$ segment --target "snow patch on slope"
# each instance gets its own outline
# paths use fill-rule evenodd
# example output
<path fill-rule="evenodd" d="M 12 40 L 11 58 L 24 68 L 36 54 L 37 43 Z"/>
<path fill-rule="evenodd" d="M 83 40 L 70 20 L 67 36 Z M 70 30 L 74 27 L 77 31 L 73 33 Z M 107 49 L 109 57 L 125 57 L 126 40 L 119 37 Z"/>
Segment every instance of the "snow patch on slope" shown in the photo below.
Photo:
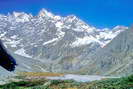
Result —
<path fill-rule="evenodd" d="M 5 36 L 7 32 L 2 33 L 0 34 L 0 38 L 4 37 Z"/>
<path fill-rule="evenodd" d="M 100 33 L 94 36 L 92 35 L 86 36 L 82 38 L 76 38 L 76 42 L 75 40 L 71 45 L 72 47 L 76 47 L 84 45 L 87 45 L 96 42 L 94 43 L 99 43 L 102 48 L 112 41 L 114 37 L 115 38 L 120 32 L 124 31 L 121 29 L 122 30 L 117 29 L 117 31 L 113 30 L 110 31 L 109 29 L 97 30 L 96 31 L 95 28 L 91 27 L 93 28 L 88 29 L 87 33 L 88 32 L 89 33 L 94 31 L 95 30 L 96 32 Z M 80 28 L 79 30 L 81 31 Z"/>
<path fill-rule="evenodd" d="M 43 45 L 46 45 L 54 42 L 58 40 L 58 38 L 55 38 L 53 39 L 43 43 Z"/>
<path fill-rule="evenodd" d="M 15 54 L 17 54 L 28 58 L 32 58 L 33 57 L 25 53 L 25 49 L 23 48 L 22 48 L 20 49 L 16 51 L 15 50 Z"/>
<path fill-rule="evenodd" d="M 10 46 L 15 48 L 15 46 L 16 48 L 19 43 L 20 45 L 20 40 L 16 40 L 6 39 L 8 41 L 4 43 L 9 45 L 10 45 Z"/>
<path fill-rule="evenodd" d="M 58 22 L 55 24 L 57 26 L 55 27 L 62 28 L 63 24 L 62 22 Z"/>
<path fill-rule="evenodd" d="M 72 47 L 76 47 L 84 45 L 87 45 L 91 43 L 96 42 L 102 45 L 104 44 L 92 36 L 85 36 L 87 37 L 80 38 L 76 38 L 76 41 L 71 44 Z"/>

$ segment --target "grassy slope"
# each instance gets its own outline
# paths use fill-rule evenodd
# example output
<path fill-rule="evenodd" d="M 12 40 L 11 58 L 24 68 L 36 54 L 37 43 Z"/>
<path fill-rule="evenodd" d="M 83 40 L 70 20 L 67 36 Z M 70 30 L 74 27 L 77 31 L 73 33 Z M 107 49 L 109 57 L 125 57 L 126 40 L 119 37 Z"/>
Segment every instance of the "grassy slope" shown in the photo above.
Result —
<path fill-rule="evenodd" d="M 1 84 L 0 89 L 133 89 L 133 75 L 130 75 L 132 76 L 122 78 L 112 79 L 107 79 L 99 81 L 95 81 L 90 83 L 82 83 L 76 82 L 72 80 L 63 80 L 65 81 L 59 80 L 48 80 L 43 79 L 39 80 L 41 79 L 36 80 L 38 79 L 26 81 L 14 82 L 8 84 L 2 85 Z"/>

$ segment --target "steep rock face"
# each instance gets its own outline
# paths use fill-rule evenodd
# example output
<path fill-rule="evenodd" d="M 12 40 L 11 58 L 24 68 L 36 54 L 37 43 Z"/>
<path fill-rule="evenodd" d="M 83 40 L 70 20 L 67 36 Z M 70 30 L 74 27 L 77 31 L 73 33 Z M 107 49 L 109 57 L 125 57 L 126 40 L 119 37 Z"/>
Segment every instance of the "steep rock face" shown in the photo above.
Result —
<path fill-rule="evenodd" d="M 132 46 L 133 42 L 133 38 L 132 40 L 133 34 L 133 28 L 129 28 L 131 29 L 128 29 L 122 32 L 107 45 L 103 48 L 96 51 L 97 52 L 89 57 L 88 56 L 88 60 L 91 60 L 92 62 L 93 63 L 87 66 L 90 66 L 90 69 L 89 67 L 87 72 L 91 74 L 93 73 L 94 74 L 102 74 L 109 75 L 107 74 L 118 75 L 128 75 L 133 73 L 133 44 Z M 92 67 L 91 66 L 93 65 L 93 67 Z M 92 69 L 92 68 L 93 68 L 93 72 Z"/>
<path fill-rule="evenodd" d="M 72 15 L 65 17 L 58 16 L 51 13 L 44 9 L 40 11 L 40 12 L 37 16 L 33 16 L 30 14 L 14 12 L 13 13 L 13 14 L 4 15 L 0 15 L 0 37 L 4 43 L 7 48 L 10 49 L 13 54 L 18 60 L 18 64 L 20 64 L 19 68 L 23 71 L 43 71 L 64 72 L 73 72 L 83 68 L 87 65 L 90 64 L 90 60 L 87 60 L 88 57 L 96 52 L 96 50 L 103 48 L 109 43 L 120 33 L 124 30 L 128 28 L 127 27 L 121 26 L 116 26 L 115 28 L 111 29 L 106 28 L 104 29 L 98 29 L 85 23 L 85 22 L 76 17 L 76 16 Z"/>

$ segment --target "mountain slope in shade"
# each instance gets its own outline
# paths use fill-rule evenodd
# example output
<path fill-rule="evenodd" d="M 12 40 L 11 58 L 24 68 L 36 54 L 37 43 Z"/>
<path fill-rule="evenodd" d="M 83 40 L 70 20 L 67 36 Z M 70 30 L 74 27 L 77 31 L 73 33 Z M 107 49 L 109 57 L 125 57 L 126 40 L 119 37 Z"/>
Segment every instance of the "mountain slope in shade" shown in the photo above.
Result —
<path fill-rule="evenodd" d="M 95 74 L 103 74 L 107 75 L 110 74 L 115 75 L 113 74 L 118 75 L 128 75 L 133 74 L 133 44 L 132 46 L 133 42 L 133 38 L 132 40 L 133 34 L 133 28 L 131 28 L 129 29 L 124 31 L 120 33 L 117 37 L 113 39 L 111 43 L 108 44 L 108 45 L 101 49 L 97 50 L 95 54 L 94 54 L 89 57 L 88 56 L 88 60 L 91 60 L 92 63 L 88 65 L 88 68 L 84 70 L 88 70 L 87 72 L 90 74 L 94 73 Z M 92 69 L 93 67 L 93 71 Z"/>
<path fill-rule="evenodd" d="M 104 29 L 98 29 L 85 23 L 85 22 L 76 17 L 76 16 L 72 15 L 65 17 L 58 16 L 51 13 L 44 9 L 40 11 L 40 12 L 37 16 L 33 16 L 33 15 L 22 12 L 22 13 L 15 12 L 12 14 L 4 15 L 0 15 L 0 37 L 3 41 L 6 47 L 11 50 L 12 55 L 17 55 L 16 59 L 20 60 L 18 61 L 20 65 L 18 69 L 22 70 L 23 71 L 35 71 L 42 71 L 63 72 L 75 72 L 85 67 L 87 67 L 87 65 L 91 63 L 88 59 L 91 55 L 92 55 L 98 50 L 103 48 L 103 49 L 120 33 L 124 31 L 128 27 L 120 26 L 116 26 L 115 28 L 111 29 L 106 28 Z M 25 59 L 29 59 L 30 60 L 25 60 Z"/>

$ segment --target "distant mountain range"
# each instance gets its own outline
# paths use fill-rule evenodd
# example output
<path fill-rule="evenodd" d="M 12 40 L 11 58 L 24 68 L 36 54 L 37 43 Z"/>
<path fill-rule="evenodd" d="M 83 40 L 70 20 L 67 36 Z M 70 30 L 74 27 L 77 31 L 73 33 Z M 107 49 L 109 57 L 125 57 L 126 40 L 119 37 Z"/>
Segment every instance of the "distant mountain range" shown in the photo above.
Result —
<path fill-rule="evenodd" d="M 48 71 L 53 72 L 74 73 L 81 74 L 88 74 L 111 75 L 116 75 L 120 74 L 122 75 L 129 74 L 133 73 L 133 66 L 132 55 L 133 51 L 132 44 L 133 41 L 132 36 L 132 30 L 129 30 L 128 27 L 122 26 L 117 26 L 112 29 L 107 28 L 103 29 L 98 29 L 95 27 L 87 24 L 76 16 L 72 15 L 65 17 L 58 16 L 51 13 L 44 9 L 43 8 L 37 16 L 35 16 L 22 12 L 13 12 L 12 14 L 4 15 L 0 14 L 0 38 L 4 43 L 6 47 L 10 52 L 16 59 L 18 64 L 16 71 L 23 71 L 32 72 L 30 71 L 39 72 L 44 72 Z"/>

